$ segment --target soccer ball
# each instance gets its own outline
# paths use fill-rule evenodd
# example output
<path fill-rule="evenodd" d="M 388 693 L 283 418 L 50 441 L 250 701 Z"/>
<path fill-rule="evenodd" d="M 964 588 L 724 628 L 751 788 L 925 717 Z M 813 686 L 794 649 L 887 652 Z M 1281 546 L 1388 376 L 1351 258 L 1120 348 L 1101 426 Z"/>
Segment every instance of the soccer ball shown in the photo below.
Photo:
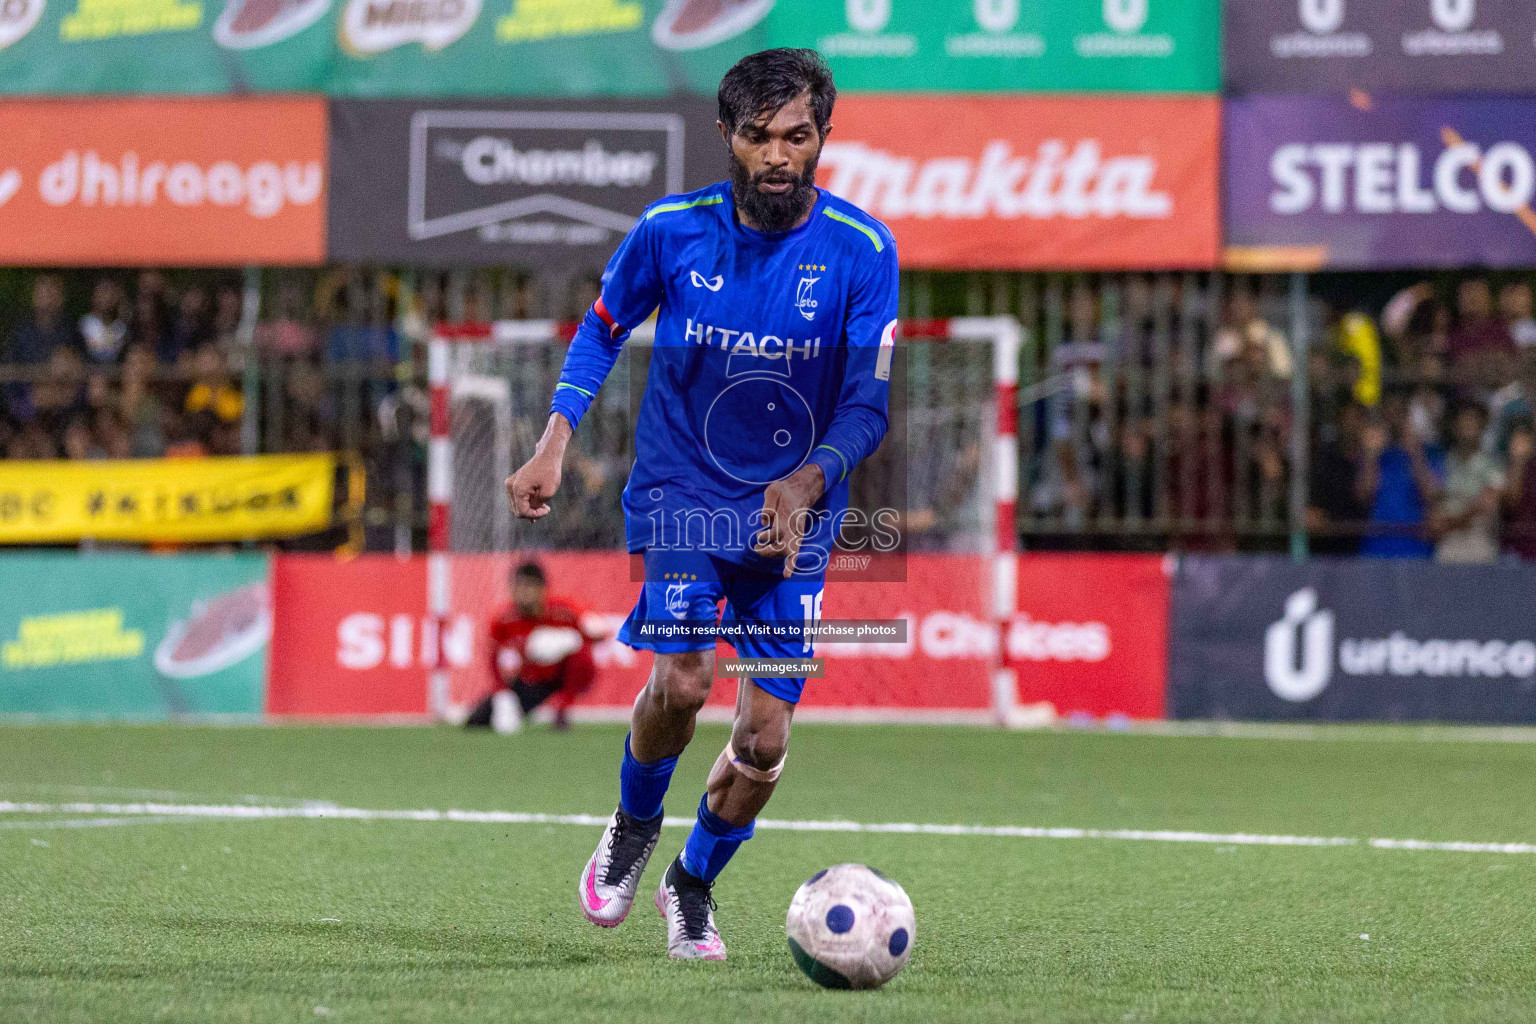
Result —
<path fill-rule="evenodd" d="M 915 934 L 914 907 L 901 885 L 865 865 L 842 864 L 818 872 L 798 888 L 787 913 L 786 932 L 795 962 L 810 979 L 827 988 L 870 989 L 883 985 L 903 969 L 910 957 Z"/>

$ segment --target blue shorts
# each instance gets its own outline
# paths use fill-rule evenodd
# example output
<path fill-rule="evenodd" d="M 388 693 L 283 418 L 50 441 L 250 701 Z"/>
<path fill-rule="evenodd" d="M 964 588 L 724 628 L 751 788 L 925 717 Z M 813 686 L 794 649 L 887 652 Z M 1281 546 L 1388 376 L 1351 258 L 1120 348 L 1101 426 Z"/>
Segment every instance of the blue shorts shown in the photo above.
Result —
<path fill-rule="evenodd" d="M 662 653 L 715 650 L 715 639 L 658 640 L 640 637 L 638 623 L 652 621 L 715 622 L 718 616 L 722 625 L 773 623 L 773 637 L 754 636 L 744 631 L 739 638 L 726 638 L 743 658 L 804 658 L 813 655 L 813 641 L 807 639 L 802 625 L 819 621 L 825 571 L 795 575 L 787 579 L 776 573 L 762 573 L 698 551 L 649 549 L 644 552 L 645 581 L 636 604 L 616 638 L 632 648 Z M 798 703 L 806 678 L 752 677 L 752 681 L 763 690 L 790 703 Z M 723 617 L 717 615 L 721 599 L 726 601 Z"/>

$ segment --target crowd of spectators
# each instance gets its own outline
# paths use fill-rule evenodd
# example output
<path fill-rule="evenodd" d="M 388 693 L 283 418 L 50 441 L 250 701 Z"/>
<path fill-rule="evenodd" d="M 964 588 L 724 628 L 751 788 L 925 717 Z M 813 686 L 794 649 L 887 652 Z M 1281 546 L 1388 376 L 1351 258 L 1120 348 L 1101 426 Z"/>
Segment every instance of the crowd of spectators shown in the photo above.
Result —
<path fill-rule="evenodd" d="M 61 274 L 39 273 L 31 282 L 29 307 L 0 344 L 0 451 L 9 459 L 92 459 L 240 453 L 244 397 L 231 369 L 231 357 L 238 353 L 243 294 L 237 286 L 171 288 L 164 273 L 148 269 L 136 275 L 131 292 L 122 278 L 103 275 L 90 286 L 88 309 L 81 315 L 71 314 L 66 301 L 66 280 Z"/>

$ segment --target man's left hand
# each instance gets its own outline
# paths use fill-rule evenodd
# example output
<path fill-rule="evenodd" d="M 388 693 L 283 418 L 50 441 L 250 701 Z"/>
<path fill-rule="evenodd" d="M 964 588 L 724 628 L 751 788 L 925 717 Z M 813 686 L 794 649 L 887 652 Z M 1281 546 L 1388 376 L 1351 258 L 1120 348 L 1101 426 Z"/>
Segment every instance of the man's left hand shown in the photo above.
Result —
<path fill-rule="evenodd" d="M 786 579 L 792 576 L 801 544 L 813 521 L 810 509 L 825 491 L 825 479 L 819 465 L 807 464 L 793 474 L 770 485 L 765 491 L 763 511 L 764 527 L 755 537 L 754 551 L 760 556 L 770 558 L 781 557 L 785 559 L 783 574 Z"/>

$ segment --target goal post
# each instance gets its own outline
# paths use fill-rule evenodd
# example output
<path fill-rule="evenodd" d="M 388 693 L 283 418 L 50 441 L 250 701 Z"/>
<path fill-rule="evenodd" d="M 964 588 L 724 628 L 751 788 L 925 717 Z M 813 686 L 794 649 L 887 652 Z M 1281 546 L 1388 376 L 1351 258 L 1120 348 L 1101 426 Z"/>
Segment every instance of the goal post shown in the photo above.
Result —
<path fill-rule="evenodd" d="M 428 706 L 433 715 L 448 720 L 470 695 L 457 683 L 445 651 L 456 607 L 484 606 L 485 595 L 469 595 L 454 577 L 455 557 L 471 552 L 508 553 L 521 547 L 522 527 L 511 519 L 502 482 L 528 456 L 547 419 L 548 401 L 577 324 L 552 320 L 509 320 L 475 324 L 438 324 L 431 334 L 428 351 L 431 410 L 427 473 L 429 513 L 428 603 L 437 625 L 439 655 L 430 675 Z M 1024 328 L 1015 317 L 995 316 L 902 321 L 897 335 L 909 357 L 906 397 L 912 450 L 927 460 L 963 443 L 981 454 L 967 471 L 974 473 L 975 508 L 949 541 L 985 558 L 983 608 L 991 629 L 990 720 L 1009 727 L 1026 723 L 1018 707 L 1016 676 L 1007 656 L 1007 632 L 1017 609 L 1019 446 L 1019 370 Z M 625 407 L 624 382 L 611 379 L 606 387 L 613 423 L 578 432 L 581 459 L 607 466 L 606 477 L 626 476 L 632 457 L 633 422 Z M 616 501 L 605 490 L 589 508 L 591 520 L 618 517 L 616 522 L 580 524 L 584 535 L 557 539 L 557 546 L 592 547 L 587 538 L 600 534 L 603 548 L 623 548 L 622 521 Z M 653 342 L 653 321 L 631 332 L 632 345 Z M 937 496 L 919 495 L 952 516 L 959 514 Z M 907 485 L 945 475 L 912 471 Z"/>

